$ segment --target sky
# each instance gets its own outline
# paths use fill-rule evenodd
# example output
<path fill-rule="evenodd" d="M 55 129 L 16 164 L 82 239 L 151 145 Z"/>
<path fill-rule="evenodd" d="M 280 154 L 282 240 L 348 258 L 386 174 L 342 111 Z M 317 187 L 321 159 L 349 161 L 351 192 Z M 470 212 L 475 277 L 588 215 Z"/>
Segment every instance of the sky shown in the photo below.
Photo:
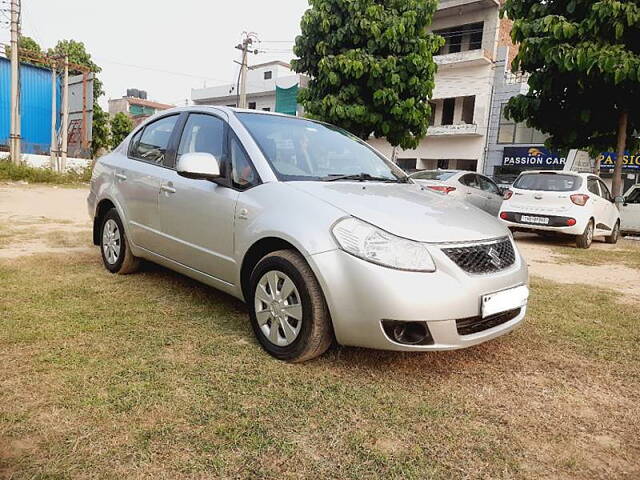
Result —
<path fill-rule="evenodd" d="M 274 60 L 290 61 L 293 56 L 291 50 L 295 37 L 300 33 L 300 18 L 308 6 L 307 0 L 245 0 L 241 1 L 201 0 L 107 0 L 22 0 L 22 34 L 33 38 L 45 49 L 54 46 L 60 39 L 72 39 L 83 42 L 94 61 L 104 70 L 98 75 L 104 84 L 106 94 L 100 99 L 101 105 L 106 108 L 108 98 L 121 98 L 129 87 L 147 90 L 149 99 L 172 104 L 184 104 L 191 96 L 191 89 L 231 83 L 235 82 L 241 52 L 234 48 L 241 40 L 242 31 L 256 32 L 262 43 L 257 47 L 265 52 L 249 57 L 249 65 Z M 9 43 L 8 26 L 0 23 L 0 42 Z"/>

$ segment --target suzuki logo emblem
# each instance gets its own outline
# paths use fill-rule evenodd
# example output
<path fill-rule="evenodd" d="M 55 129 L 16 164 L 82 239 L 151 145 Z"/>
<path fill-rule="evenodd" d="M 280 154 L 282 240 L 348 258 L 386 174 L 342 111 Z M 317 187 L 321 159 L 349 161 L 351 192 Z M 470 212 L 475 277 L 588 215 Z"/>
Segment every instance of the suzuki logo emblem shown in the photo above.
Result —
<path fill-rule="evenodd" d="M 488 250 L 487 254 L 490 258 L 491 260 L 490 261 L 494 266 L 498 268 L 502 266 L 502 261 L 499 255 L 499 252 L 493 247 L 492 247 Z"/>

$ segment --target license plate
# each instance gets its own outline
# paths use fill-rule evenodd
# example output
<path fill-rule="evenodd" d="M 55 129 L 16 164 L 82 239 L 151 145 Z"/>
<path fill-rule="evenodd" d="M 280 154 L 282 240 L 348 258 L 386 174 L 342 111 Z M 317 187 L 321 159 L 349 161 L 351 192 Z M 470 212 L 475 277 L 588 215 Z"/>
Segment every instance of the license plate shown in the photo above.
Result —
<path fill-rule="evenodd" d="M 537 224 L 548 225 L 549 223 L 549 218 L 547 217 L 530 216 L 526 215 L 522 215 L 521 217 L 521 221 L 523 222 Z"/>
<path fill-rule="evenodd" d="M 520 308 L 526 305 L 529 295 L 529 290 L 527 286 L 523 285 L 521 286 L 482 296 L 482 317 L 485 318 L 500 313 Z"/>

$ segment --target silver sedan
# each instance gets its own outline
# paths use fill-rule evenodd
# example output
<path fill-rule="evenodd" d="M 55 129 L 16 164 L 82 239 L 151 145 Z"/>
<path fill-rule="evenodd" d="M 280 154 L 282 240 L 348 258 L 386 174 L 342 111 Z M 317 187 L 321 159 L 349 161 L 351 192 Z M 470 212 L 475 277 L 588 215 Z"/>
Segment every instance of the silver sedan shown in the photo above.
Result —
<path fill-rule="evenodd" d="M 252 325 L 258 341 L 271 355 L 286 361 L 304 361 L 322 354 L 334 340 L 343 345 L 410 351 L 445 350 L 469 347 L 509 332 L 524 319 L 528 295 L 528 270 L 508 230 L 498 221 L 465 204 L 452 201 L 411 181 L 401 170 L 360 139 L 332 125 L 289 116 L 196 105 L 164 111 L 137 127 L 118 148 L 96 162 L 87 206 L 94 223 L 93 237 L 108 272 L 124 274 L 134 272 L 142 259 L 155 262 L 221 290 L 248 303 Z"/>
<path fill-rule="evenodd" d="M 503 199 L 502 191 L 493 180 L 483 175 L 474 172 L 455 170 L 424 170 L 411 174 L 410 178 L 432 190 L 449 196 L 458 200 L 464 201 L 481 209 L 494 216 L 498 216 Z"/>

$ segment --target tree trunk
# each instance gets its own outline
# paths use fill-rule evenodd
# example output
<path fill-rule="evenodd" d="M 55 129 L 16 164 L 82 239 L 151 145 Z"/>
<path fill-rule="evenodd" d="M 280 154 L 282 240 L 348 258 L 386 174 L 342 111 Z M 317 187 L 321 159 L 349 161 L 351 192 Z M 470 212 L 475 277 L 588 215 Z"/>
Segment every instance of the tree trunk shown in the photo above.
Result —
<path fill-rule="evenodd" d="M 624 163 L 624 157 L 626 152 L 626 148 L 628 124 L 628 112 L 625 111 L 620 114 L 618 126 L 617 158 L 614 171 L 612 192 L 614 197 L 622 195 L 623 182 L 622 181 L 622 171 Z"/>

